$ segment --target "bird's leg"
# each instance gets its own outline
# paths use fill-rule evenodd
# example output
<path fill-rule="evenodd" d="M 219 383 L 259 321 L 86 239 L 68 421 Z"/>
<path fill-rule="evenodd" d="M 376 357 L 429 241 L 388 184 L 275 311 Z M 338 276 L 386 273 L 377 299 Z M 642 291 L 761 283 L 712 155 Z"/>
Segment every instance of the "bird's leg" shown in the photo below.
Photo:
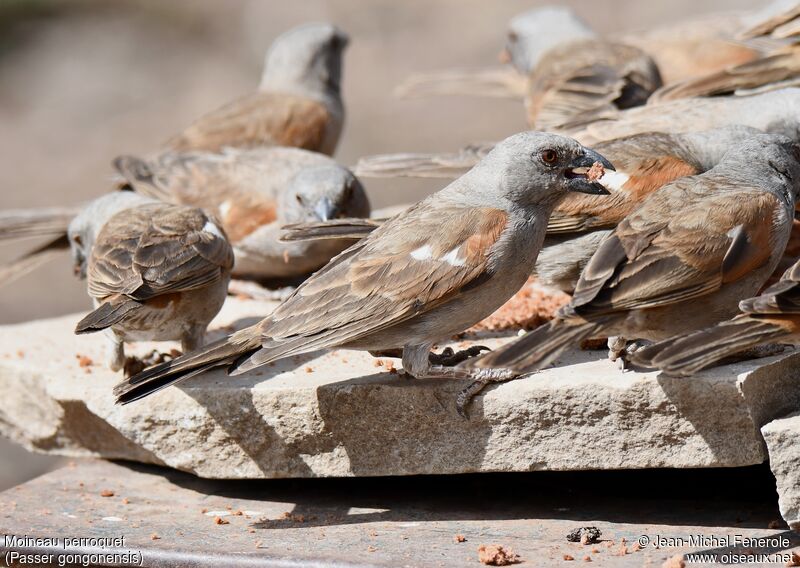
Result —
<path fill-rule="evenodd" d="M 405 372 L 418 379 L 427 378 L 444 378 L 467 379 L 472 381 L 470 385 L 460 392 L 456 400 L 456 409 L 461 416 L 468 420 L 466 408 L 474 396 L 480 392 L 490 383 L 505 382 L 515 378 L 520 375 L 511 369 L 470 369 L 458 367 L 447 367 L 440 365 L 432 365 L 429 360 L 431 344 L 416 346 L 405 346 L 403 353 L 403 367 Z"/>
<path fill-rule="evenodd" d="M 476 345 L 463 350 L 455 351 L 450 347 L 445 348 L 441 353 L 437 354 L 433 352 L 429 352 L 429 361 L 431 365 L 436 365 L 448 367 L 454 366 L 470 358 L 478 356 L 484 351 L 490 351 L 490 348 L 480 345 Z"/>
<path fill-rule="evenodd" d="M 125 366 L 126 360 L 124 352 L 124 342 L 122 337 L 109 328 L 104 331 L 107 339 L 107 365 L 110 370 L 114 372 L 117 372 Z"/>
<path fill-rule="evenodd" d="M 196 350 L 203 346 L 205 337 L 205 326 L 199 325 L 194 325 L 185 331 L 181 339 L 181 349 L 183 353 L 188 353 Z"/>
<path fill-rule="evenodd" d="M 295 288 L 291 286 L 275 289 L 269 289 L 255 282 L 251 281 L 236 279 L 231 279 L 228 288 L 228 293 L 237 296 L 243 296 L 254 300 L 282 302 L 294 292 Z"/>

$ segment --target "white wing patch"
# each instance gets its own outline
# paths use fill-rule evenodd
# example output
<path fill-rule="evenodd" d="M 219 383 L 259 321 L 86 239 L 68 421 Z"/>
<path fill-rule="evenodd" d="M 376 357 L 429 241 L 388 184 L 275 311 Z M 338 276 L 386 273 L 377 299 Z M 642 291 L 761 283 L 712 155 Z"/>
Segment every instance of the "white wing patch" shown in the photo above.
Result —
<path fill-rule="evenodd" d="M 459 257 L 460 246 L 453 249 L 441 257 L 439 260 L 446 262 L 454 266 L 465 266 L 465 259 Z"/>
<path fill-rule="evenodd" d="M 416 260 L 428 260 L 432 258 L 432 247 L 429 245 L 425 245 L 414 250 L 409 255 Z"/>
<path fill-rule="evenodd" d="M 230 200 L 227 200 L 219 205 L 219 209 L 220 217 L 223 220 L 227 219 L 228 214 L 232 208 L 232 204 Z"/>
<path fill-rule="evenodd" d="M 212 234 L 220 238 L 224 238 L 224 235 L 216 225 L 210 221 L 206 221 L 205 225 L 203 226 L 202 231 Z"/>
<path fill-rule="evenodd" d="M 605 172 L 598 182 L 607 189 L 611 191 L 622 191 L 624 186 L 630 179 L 629 175 L 623 172 L 605 170 Z"/>

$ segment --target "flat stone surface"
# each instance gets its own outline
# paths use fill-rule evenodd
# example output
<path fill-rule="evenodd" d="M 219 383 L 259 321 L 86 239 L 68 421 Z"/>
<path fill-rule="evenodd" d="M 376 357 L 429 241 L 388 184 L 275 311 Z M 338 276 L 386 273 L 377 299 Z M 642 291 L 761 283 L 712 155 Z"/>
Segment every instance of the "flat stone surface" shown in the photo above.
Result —
<path fill-rule="evenodd" d="M 769 423 L 761 429 L 768 448 L 771 469 L 776 479 L 778 491 L 780 495 L 779 504 L 782 516 L 793 530 L 800 530 L 800 444 L 800 413 L 795 413 Z"/>
<path fill-rule="evenodd" d="M 473 402 L 469 422 L 455 413 L 454 398 L 465 383 L 454 380 L 414 380 L 380 367 L 368 353 L 341 350 L 292 358 L 241 377 L 227 377 L 221 369 L 122 408 L 113 404 L 112 387 L 120 378 L 103 367 L 103 336 L 74 336 L 71 330 L 81 315 L 0 327 L 0 433 L 30 449 L 64 456 L 118 458 L 168 466 L 208 478 L 258 478 L 440 474 L 500 471 L 725 467 L 763 463 L 768 455 L 759 428 L 773 419 L 800 408 L 800 358 L 794 353 L 716 368 L 691 379 L 665 378 L 655 373 L 619 372 L 602 351 L 569 353 L 559 365 L 529 378 L 495 386 Z M 213 340 L 225 333 L 221 326 L 243 327 L 270 311 L 272 304 L 230 299 L 209 334 Z M 89 357 L 95 364 L 85 368 L 79 366 L 78 355 Z M 133 352 L 144 354 L 154 346 L 140 343 Z M 508 339 L 479 338 L 491 346 Z"/>
<path fill-rule="evenodd" d="M 146 567 L 245 566 L 378 566 L 444 567 L 479 566 L 477 550 L 481 544 L 499 544 L 516 552 L 526 566 L 564 566 L 565 554 L 582 566 L 588 556 L 593 565 L 607 567 L 658 567 L 673 555 L 703 554 L 706 562 L 686 557 L 686 566 L 733 564 L 732 555 L 752 555 L 746 565 L 783 566 L 800 539 L 779 521 L 771 475 L 767 465 L 710 470 L 665 470 L 598 472 L 550 472 L 385 478 L 240 481 L 205 480 L 163 468 L 90 461 L 67 467 L 0 494 L 0 557 L 10 552 L 112 552 L 111 547 L 88 544 L 64 548 L 62 539 L 50 547 L 13 543 L 8 536 L 63 539 L 92 538 L 125 539 L 116 548 L 140 554 Z M 567 542 L 566 534 L 582 526 L 596 526 L 602 533 L 600 542 L 591 546 Z"/>

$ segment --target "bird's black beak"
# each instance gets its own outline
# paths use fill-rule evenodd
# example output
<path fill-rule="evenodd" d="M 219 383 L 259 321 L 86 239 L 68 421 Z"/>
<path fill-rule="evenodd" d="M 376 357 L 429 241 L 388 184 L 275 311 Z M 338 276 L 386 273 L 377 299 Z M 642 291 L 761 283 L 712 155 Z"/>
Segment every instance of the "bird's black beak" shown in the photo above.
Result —
<path fill-rule="evenodd" d="M 578 192 L 597 195 L 609 195 L 610 193 L 604 186 L 596 181 L 602 177 L 602 170 L 608 170 L 615 171 L 613 164 L 600 154 L 591 149 L 585 148 L 583 154 L 569 165 L 565 173 L 568 180 L 568 186 L 570 191 Z M 595 164 L 600 164 L 603 168 L 598 168 Z"/>
<path fill-rule="evenodd" d="M 339 208 L 326 197 L 324 197 L 318 201 L 314 209 L 314 213 L 320 221 L 327 221 L 335 219 L 339 216 Z"/>

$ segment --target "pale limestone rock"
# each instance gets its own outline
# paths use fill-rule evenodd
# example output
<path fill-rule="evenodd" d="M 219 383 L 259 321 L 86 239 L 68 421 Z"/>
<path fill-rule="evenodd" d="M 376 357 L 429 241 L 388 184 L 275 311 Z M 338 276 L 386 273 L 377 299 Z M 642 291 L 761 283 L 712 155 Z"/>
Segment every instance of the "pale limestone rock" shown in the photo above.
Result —
<path fill-rule="evenodd" d="M 771 469 L 776 479 L 779 496 L 779 507 L 782 516 L 792 530 L 800 530 L 800 444 L 800 413 L 794 413 L 788 416 L 771 422 L 761 429 L 768 448 Z"/>
<path fill-rule="evenodd" d="M 777 357 L 716 368 L 690 379 L 662 378 L 656 373 L 619 372 L 602 351 L 569 353 L 561 365 L 528 378 L 493 387 L 472 403 L 469 422 L 455 412 L 454 399 L 464 382 L 444 380 L 416 380 L 388 372 L 366 353 L 342 350 L 292 358 L 243 376 L 227 377 L 221 369 L 122 408 L 113 404 L 112 389 L 120 377 L 102 367 L 104 341 L 100 335 L 74 337 L 71 330 L 81 315 L 72 316 L 0 328 L 0 433 L 33 450 L 67 456 L 99 456 L 162 464 L 210 478 L 253 478 L 393 475 L 503 471 L 739 466 L 764 462 L 767 453 L 759 429 L 765 424 L 800 407 L 800 356 L 791 352 Z M 210 341 L 226 333 L 220 327 L 235 322 L 238 329 L 267 313 L 275 304 L 230 299 L 211 328 Z M 77 353 L 94 360 L 89 373 L 78 365 Z M 144 355 L 153 345 L 137 345 L 133 352 Z M 509 339 L 480 339 L 490 346 Z"/>

